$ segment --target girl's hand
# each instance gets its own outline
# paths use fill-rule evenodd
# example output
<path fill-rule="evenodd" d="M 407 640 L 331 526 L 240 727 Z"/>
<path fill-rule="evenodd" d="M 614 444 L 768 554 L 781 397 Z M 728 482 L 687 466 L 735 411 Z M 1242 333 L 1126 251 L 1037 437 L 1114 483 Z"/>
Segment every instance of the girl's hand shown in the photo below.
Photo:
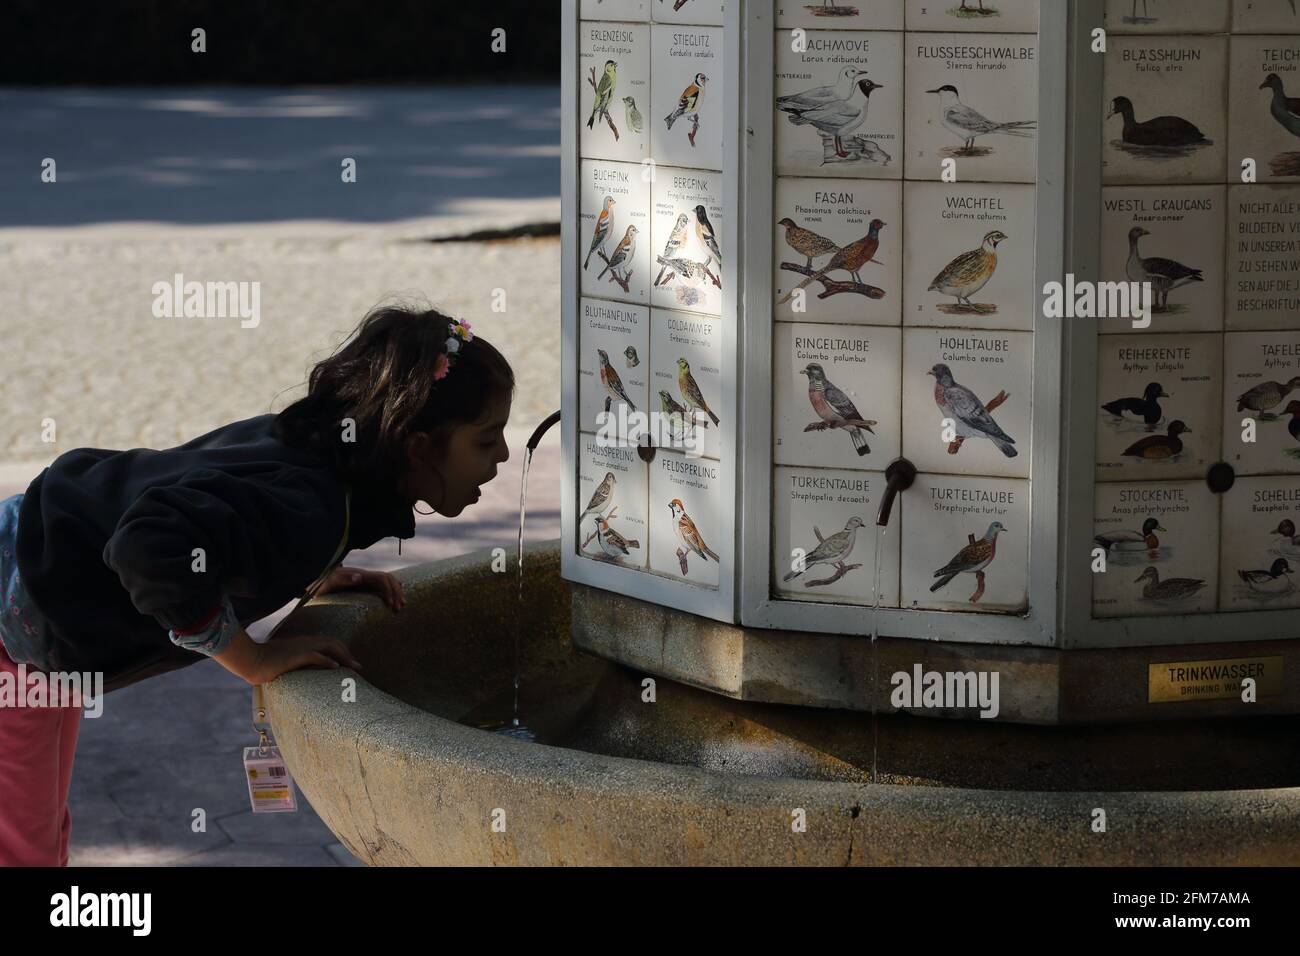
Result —
<path fill-rule="evenodd" d="M 354 588 L 369 591 L 380 596 L 393 612 L 401 611 L 405 603 L 401 584 L 396 577 L 388 573 L 341 566 L 333 570 L 316 593 L 322 594 Z"/>
<path fill-rule="evenodd" d="M 360 663 L 341 640 L 313 634 L 305 634 L 290 637 L 278 638 L 257 646 L 256 659 L 248 674 L 242 676 L 252 684 L 268 683 L 283 673 L 303 668 L 335 668 L 346 666 L 358 671 L 362 668 Z"/>

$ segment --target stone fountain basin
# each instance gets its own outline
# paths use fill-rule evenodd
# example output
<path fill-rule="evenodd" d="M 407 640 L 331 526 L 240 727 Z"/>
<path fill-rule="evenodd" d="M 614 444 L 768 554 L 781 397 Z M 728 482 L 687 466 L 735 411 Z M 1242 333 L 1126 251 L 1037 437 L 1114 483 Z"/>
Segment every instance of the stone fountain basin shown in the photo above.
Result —
<path fill-rule="evenodd" d="M 570 642 L 570 585 L 559 577 L 559 541 L 528 549 L 520 651 L 520 714 L 540 742 L 529 742 L 477 728 L 511 717 L 516 573 L 491 571 L 491 550 L 402 569 L 407 607 L 395 615 L 371 595 L 342 592 L 313 600 L 285 623 L 281 633 L 325 633 L 348 643 L 364 670 L 299 670 L 267 684 L 267 701 L 276 738 L 296 783 L 335 835 L 356 856 L 372 865 L 605 865 L 884 864 L 1280 865 L 1300 863 L 1300 721 L 1284 717 L 1094 728 L 1041 727 L 974 721 L 866 714 L 736 700 L 656 677 L 654 703 L 643 702 L 645 675 L 578 650 Z M 356 701 L 344 701 L 344 680 L 354 676 Z M 1106 813 L 1106 833 L 1092 829 L 1098 807 Z"/>

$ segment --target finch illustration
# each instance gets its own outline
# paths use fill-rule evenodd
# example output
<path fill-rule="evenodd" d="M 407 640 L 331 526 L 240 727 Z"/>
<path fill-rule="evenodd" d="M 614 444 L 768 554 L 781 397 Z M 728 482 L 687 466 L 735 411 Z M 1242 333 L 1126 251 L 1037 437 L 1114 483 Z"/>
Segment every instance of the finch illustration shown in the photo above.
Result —
<path fill-rule="evenodd" d="M 686 432 L 692 421 L 686 408 L 675 400 L 667 390 L 660 390 L 658 394 L 661 402 L 661 412 L 667 420 L 670 431 L 670 436 L 677 437 Z"/>
<path fill-rule="evenodd" d="M 679 357 L 677 361 L 679 390 L 687 407 L 694 417 L 696 409 L 706 412 L 715 426 L 719 424 L 719 419 L 709 407 L 703 397 L 702 393 L 691 372 L 689 364 L 685 358 Z"/>
<path fill-rule="evenodd" d="M 695 76 L 694 82 L 687 86 L 681 95 L 676 110 L 665 118 L 668 129 L 672 128 L 677 119 L 685 115 L 696 114 L 708 79 L 705 74 L 700 73 Z"/>
<path fill-rule="evenodd" d="M 617 63 L 612 60 L 607 60 L 605 64 L 603 74 L 597 85 L 592 111 L 587 124 L 588 128 L 592 129 L 598 116 L 608 112 L 608 108 L 613 96 L 617 80 Z"/>
<path fill-rule="evenodd" d="M 643 117 L 636 105 L 633 96 L 624 97 L 623 102 L 625 106 L 626 122 L 628 127 L 637 133 L 643 133 Z"/>
<path fill-rule="evenodd" d="M 707 546 L 690 516 L 686 512 L 684 506 L 680 499 L 673 499 L 669 504 L 671 513 L 674 520 L 677 537 L 684 547 L 679 553 L 684 574 L 686 573 L 687 557 L 692 552 L 702 558 L 712 558 L 715 562 L 719 561 L 718 555 Z"/>
<path fill-rule="evenodd" d="M 630 556 L 630 549 L 639 548 L 639 541 L 627 539 L 611 527 L 609 522 L 613 515 L 612 511 L 608 517 L 597 517 L 597 540 L 604 554 L 612 560 L 618 560 L 624 557 Z"/>
<path fill-rule="evenodd" d="M 685 242 L 690 219 L 687 214 L 683 213 L 678 216 L 673 229 L 662 253 L 662 258 L 666 260 L 673 258 Z M 667 266 L 663 266 L 653 285 L 658 286 L 665 277 L 665 273 L 669 271 Z"/>
<path fill-rule="evenodd" d="M 639 358 L 634 346 L 629 345 L 624 352 L 626 362 L 628 368 L 636 368 L 639 364 Z"/>
<path fill-rule="evenodd" d="M 600 375 L 602 384 L 608 393 L 626 404 L 635 413 L 636 409 L 632 401 L 628 398 L 620 377 L 614 367 L 610 362 L 607 352 L 603 349 L 598 349 L 600 364 Z"/>
<path fill-rule="evenodd" d="M 631 259 L 635 252 L 637 229 L 635 225 L 629 225 L 618 245 L 610 257 L 606 266 L 597 276 L 598 281 L 605 273 L 625 264 Z"/>
<path fill-rule="evenodd" d="M 602 210 L 598 216 L 589 250 L 584 261 L 584 270 L 588 267 L 591 256 L 606 243 L 612 227 L 612 208 L 615 204 L 615 200 L 611 196 L 606 196 L 603 202 Z"/>
<path fill-rule="evenodd" d="M 696 221 L 695 227 L 697 236 L 702 244 L 710 253 L 716 262 L 721 266 L 722 259 L 716 236 L 712 225 L 709 219 L 705 206 L 701 204 L 696 206 L 694 210 Z"/>
<path fill-rule="evenodd" d="M 786 244 L 807 259 L 805 268 L 812 269 L 814 260 L 837 251 L 839 247 L 832 241 L 812 231 L 799 226 L 786 216 L 776 224 L 786 229 L 785 238 Z"/>
<path fill-rule="evenodd" d="M 857 530 L 866 524 L 860 517 L 855 516 L 849 519 L 843 530 L 821 540 L 818 545 L 804 555 L 802 570 L 792 570 L 783 577 L 783 582 L 787 582 L 801 575 L 819 563 L 834 566 L 844 563 L 854 548 Z"/>
<path fill-rule="evenodd" d="M 872 426 L 877 422 L 865 420 L 860 414 L 851 399 L 825 377 L 824 368 L 819 364 L 811 363 L 799 372 L 808 377 L 808 396 L 813 408 L 828 426 L 847 430 L 859 457 L 868 454 L 870 450 L 864 431 L 873 433 Z"/>
<path fill-rule="evenodd" d="M 602 512 L 611 503 L 616 483 L 615 475 L 611 472 L 607 472 L 603 480 L 593 493 L 584 511 L 578 519 L 579 524 L 589 514 Z"/>

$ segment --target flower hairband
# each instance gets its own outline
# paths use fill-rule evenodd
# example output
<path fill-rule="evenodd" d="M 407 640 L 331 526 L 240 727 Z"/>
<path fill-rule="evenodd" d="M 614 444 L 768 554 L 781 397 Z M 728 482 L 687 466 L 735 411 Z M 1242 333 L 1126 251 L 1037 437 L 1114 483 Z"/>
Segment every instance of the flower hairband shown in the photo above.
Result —
<path fill-rule="evenodd" d="M 440 380 L 447 375 L 453 362 L 459 353 L 461 342 L 469 342 L 473 340 L 470 323 L 452 318 L 450 328 L 452 333 L 446 340 L 446 354 L 439 354 L 435 362 L 434 375 L 434 380 Z"/>

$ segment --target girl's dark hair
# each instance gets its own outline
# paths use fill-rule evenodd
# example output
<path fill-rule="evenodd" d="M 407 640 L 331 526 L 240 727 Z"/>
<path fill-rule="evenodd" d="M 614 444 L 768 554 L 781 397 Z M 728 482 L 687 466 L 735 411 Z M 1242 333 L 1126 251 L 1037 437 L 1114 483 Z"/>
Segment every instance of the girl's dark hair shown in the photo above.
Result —
<path fill-rule="evenodd" d="M 440 380 L 433 379 L 437 357 L 446 353 L 446 341 L 450 334 L 450 317 L 436 310 L 392 303 L 371 309 L 345 343 L 333 355 L 315 365 L 309 376 L 308 394 L 277 414 L 274 433 L 283 443 L 318 454 L 346 481 L 394 489 L 406 468 L 405 439 L 414 432 L 428 432 L 438 448 L 458 424 L 481 421 L 490 413 L 490 401 L 502 392 L 513 393 L 515 382 L 512 368 L 496 348 L 476 334 L 471 342 L 462 342 L 447 374 Z M 344 441 L 343 419 L 355 421 L 355 441 Z"/>

